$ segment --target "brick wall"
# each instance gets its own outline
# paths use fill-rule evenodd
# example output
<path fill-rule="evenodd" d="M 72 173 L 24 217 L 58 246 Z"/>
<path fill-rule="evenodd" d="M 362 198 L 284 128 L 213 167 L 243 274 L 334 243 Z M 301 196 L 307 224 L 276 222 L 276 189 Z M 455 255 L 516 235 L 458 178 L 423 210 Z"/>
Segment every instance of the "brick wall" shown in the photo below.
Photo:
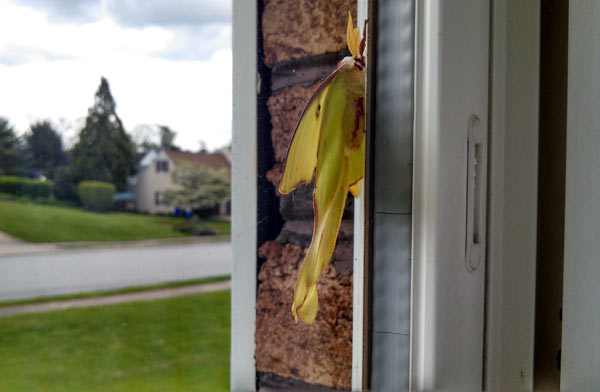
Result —
<path fill-rule="evenodd" d="M 264 388 L 316 385 L 348 390 L 351 384 L 352 320 L 352 202 L 349 198 L 333 258 L 319 282 L 319 312 L 314 325 L 295 324 L 291 312 L 294 287 L 304 253 L 311 242 L 313 226 L 312 185 L 303 186 L 288 195 L 280 195 L 275 191 L 279 183 L 287 149 L 294 127 L 305 104 L 320 80 L 333 70 L 337 62 L 346 55 L 346 26 L 348 9 L 356 17 L 356 0 L 285 1 L 265 0 L 260 5 L 259 26 L 262 56 L 260 60 L 261 80 L 267 82 L 269 86 L 263 86 L 262 103 L 268 120 L 261 124 L 260 134 L 270 136 L 269 149 L 260 153 L 273 155 L 258 158 L 268 163 L 264 194 L 274 194 L 275 202 L 266 208 L 280 209 L 274 212 L 284 223 L 274 237 L 259 245 L 260 268 L 258 278 L 256 337 L 256 360 L 260 387 Z"/>

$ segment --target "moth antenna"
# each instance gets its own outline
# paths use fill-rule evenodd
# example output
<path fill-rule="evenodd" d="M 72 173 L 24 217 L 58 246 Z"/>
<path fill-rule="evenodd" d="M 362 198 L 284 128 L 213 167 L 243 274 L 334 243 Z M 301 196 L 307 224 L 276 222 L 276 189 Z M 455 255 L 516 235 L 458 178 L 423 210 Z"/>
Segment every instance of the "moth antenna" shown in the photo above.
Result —
<path fill-rule="evenodd" d="M 363 36 L 359 45 L 359 52 L 361 57 L 363 57 L 364 49 L 365 51 L 366 41 L 366 36 L 368 19 L 365 19 L 364 23 L 363 32 Z"/>

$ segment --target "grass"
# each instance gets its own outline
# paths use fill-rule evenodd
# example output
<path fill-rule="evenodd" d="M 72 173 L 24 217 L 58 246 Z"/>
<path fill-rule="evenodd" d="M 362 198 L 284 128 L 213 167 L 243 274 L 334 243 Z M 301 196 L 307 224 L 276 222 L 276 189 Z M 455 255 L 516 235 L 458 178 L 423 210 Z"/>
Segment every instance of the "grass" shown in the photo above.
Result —
<path fill-rule="evenodd" d="M 218 235 L 230 235 L 231 231 L 231 224 L 229 221 L 217 220 L 205 220 L 206 224 Z"/>
<path fill-rule="evenodd" d="M 27 299 L 6 301 L 0 301 L 0 308 L 5 307 L 37 303 L 44 303 L 56 301 L 62 301 L 74 299 L 80 299 L 114 295 L 134 293 L 138 292 L 171 288 L 193 285 L 210 283 L 230 280 L 231 278 L 229 274 L 220 276 L 196 279 L 163 283 L 150 285 L 137 286 L 118 289 L 106 290 L 83 293 L 61 295 Z"/>
<path fill-rule="evenodd" d="M 39 243 L 46 242 L 105 241 L 129 241 L 149 239 L 185 237 L 187 235 L 175 229 L 176 225 L 181 222 L 181 218 L 133 214 L 129 213 L 95 213 L 76 208 L 32 204 L 23 202 L 0 200 L 0 230 L 27 241 Z M 230 234 L 230 222 L 207 220 L 207 224 L 220 234 Z"/>
<path fill-rule="evenodd" d="M 230 313 L 230 291 L 217 292 L 150 302 L 143 302 L 1 318 L 0 330 L 0 391 L 115 391 L 229 391 Z"/>

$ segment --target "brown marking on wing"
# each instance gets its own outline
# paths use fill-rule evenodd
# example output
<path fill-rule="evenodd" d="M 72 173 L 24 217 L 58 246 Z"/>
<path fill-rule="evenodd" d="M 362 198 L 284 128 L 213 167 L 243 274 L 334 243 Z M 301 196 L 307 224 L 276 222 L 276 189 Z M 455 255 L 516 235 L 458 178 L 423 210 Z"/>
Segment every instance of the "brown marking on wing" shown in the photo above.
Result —
<path fill-rule="evenodd" d="M 365 57 L 364 56 L 364 52 L 366 44 L 366 40 L 367 28 L 368 19 L 365 19 L 364 23 L 363 32 L 363 36 L 360 42 L 359 47 L 359 53 L 361 58 Z"/>
<path fill-rule="evenodd" d="M 364 97 L 359 97 L 356 101 L 356 108 L 354 122 L 354 126 L 347 144 L 349 148 L 355 149 L 359 147 L 361 143 L 361 134 L 359 133 L 364 133 Z"/>

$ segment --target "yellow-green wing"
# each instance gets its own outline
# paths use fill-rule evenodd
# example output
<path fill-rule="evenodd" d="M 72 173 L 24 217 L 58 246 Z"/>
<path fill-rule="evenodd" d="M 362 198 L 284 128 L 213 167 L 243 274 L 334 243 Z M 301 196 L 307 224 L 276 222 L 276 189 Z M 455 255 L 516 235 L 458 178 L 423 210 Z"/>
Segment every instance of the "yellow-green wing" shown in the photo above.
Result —
<path fill-rule="evenodd" d="M 348 163 L 348 182 L 349 190 L 356 199 L 359 195 L 359 185 L 364 176 L 365 147 L 364 139 L 361 144 L 357 153 L 347 157 Z"/>
<path fill-rule="evenodd" d="M 323 119 L 324 106 L 331 84 L 342 67 L 338 67 L 319 85 L 302 113 L 293 135 L 292 140 L 288 148 L 287 156 L 283 174 L 279 187 L 279 193 L 286 194 L 290 192 L 300 185 L 310 183 L 317 164 L 317 155 Z"/>
<path fill-rule="evenodd" d="M 297 282 L 292 310 L 296 323 L 299 314 L 305 324 L 313 324 L 318 308 L 318 298 L 316 284 L 324 269 L 332 257 L 349 187 L 362 178 L 364 157 L 364 120 L 363 115 L 362 100 L 348 94 L 348 80 L 346 72 L 340 72 L 332 81 L 323 103 L 323 115 L 320 141 L 318 149 L 314 195 L 315 223 L 312 241 L 302 265 Z"/>
<path fill-rule="evenodd" d="M 345 157 L 348 163 L 348 169 L 347 178 L 349 190 L 355 198 L 359 196 L 359 185 L 360 181 L 364 176 L 365 148 L 365 111 L 364 100 L 362 97 L 353 101 L 353 106 L 350 106 L 346 112 L 347 120 L 347 125 L 345 129 L 346 151 L 347 153 Z"/>

